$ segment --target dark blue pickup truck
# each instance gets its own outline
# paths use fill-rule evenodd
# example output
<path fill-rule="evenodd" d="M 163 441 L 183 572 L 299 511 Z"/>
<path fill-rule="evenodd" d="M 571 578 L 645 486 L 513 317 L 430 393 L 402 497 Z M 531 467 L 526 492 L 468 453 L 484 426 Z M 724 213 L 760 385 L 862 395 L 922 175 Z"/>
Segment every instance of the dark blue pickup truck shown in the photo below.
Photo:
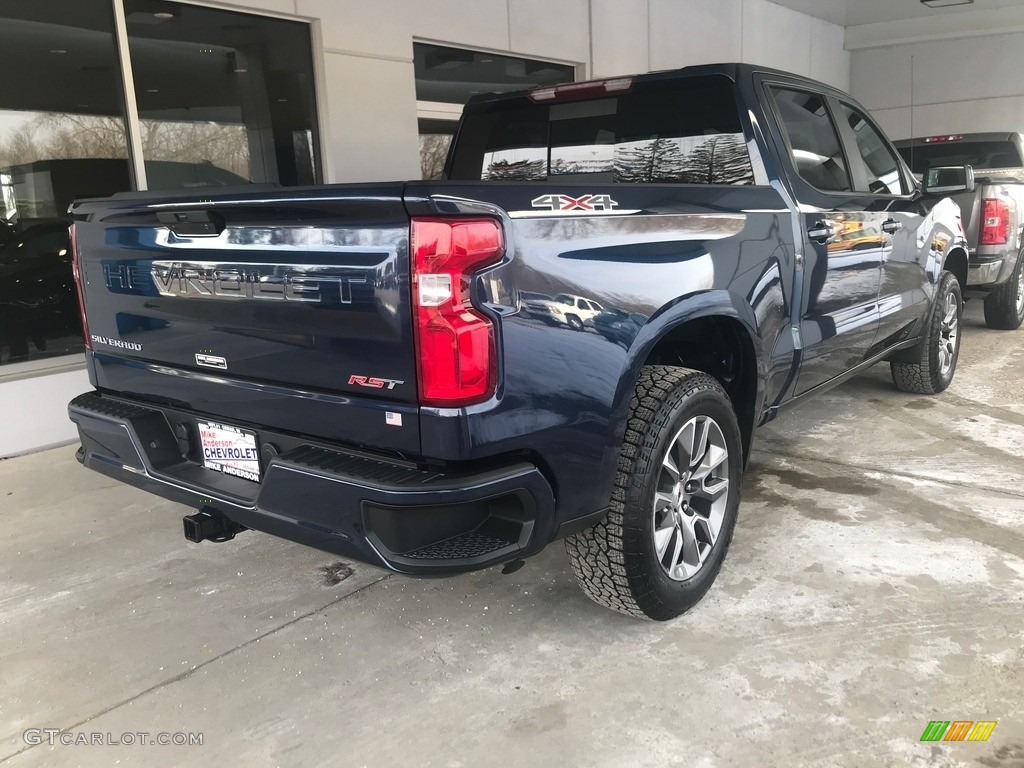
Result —
<path fill-rule="evenodd" d="M 248 527 L 407 574 L 445 574 L 518 561 L 563 538 L 580 585 L 595 601 L 628 614 L 667 620 L 699 601 L 719 571 L 736 523 L 742 473 L 757 426 L 879 361 L 889 361 L 897 388 L 935 394 L 950 385 L 957 361 L 967 250 L 955 204 L 921 187 L 861 106 L 841 91 L 786 73 L 731 63 L 475 98 L 468 104 L 447 162 L 445 181 L 132 194 L 78 202 L 72 207 L 75 265 L 85 317 L 91 391 L 69 404 L 83 443 L 78 457 L 87 467 L 199 510 L 183 521 L 190 540 L 226 540 Z M 944 170 L 942 194 L 955 191 L 956 168 Z"/>

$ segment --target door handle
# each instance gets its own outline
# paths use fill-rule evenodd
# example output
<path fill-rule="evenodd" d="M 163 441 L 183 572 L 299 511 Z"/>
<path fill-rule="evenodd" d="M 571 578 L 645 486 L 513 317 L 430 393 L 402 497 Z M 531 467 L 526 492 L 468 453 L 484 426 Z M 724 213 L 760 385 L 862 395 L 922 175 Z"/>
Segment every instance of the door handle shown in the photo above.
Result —
<path fill-rule="evenodd" d="M 881 226 L 882 231 L 888 234 L 893 235 L 904 227 L 902 223 L 894 219 L 890 218 L 884 222 Z"/>
<path fill-rule="evenodd" d="M 807 232 L 808 238 L 820 244 L 824 244 L 835 235 L 836 231 L 832 225 L 825 221 L 818 221 L 809 228 Z"/>

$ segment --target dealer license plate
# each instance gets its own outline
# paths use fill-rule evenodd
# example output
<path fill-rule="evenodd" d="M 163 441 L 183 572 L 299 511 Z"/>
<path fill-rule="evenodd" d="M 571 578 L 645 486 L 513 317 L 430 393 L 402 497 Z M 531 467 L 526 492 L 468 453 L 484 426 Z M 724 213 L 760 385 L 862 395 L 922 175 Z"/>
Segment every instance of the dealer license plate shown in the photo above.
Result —
<path fill-rule="evenodd" d="M 254 433 L 226 425 L 200 421 L 198 424 L 204 467 L 256 482 L 260 481 L 259 453 L 257 448 L 256 437 Z"/>

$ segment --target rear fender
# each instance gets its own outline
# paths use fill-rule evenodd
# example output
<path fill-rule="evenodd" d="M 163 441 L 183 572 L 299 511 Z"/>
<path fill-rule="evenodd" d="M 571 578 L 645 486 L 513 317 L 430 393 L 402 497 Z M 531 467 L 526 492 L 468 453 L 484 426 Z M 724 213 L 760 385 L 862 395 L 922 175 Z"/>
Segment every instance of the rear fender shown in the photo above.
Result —
<path fill-rule="evenodd" d="M 611 455 L 605 476 L 610 476 L 617 461 L 618 448 L 624 438 L 630 400 L 642 368 L 659 342 L 676 329 L 689 322 L 703 318 L 718 317 L 730 318 L 739 322 L 749 338 L 757 364 L 757 377 L 754 424 L 741 425 L 744 434 L 751 434 L 762 409 L 764 398 L 765 366 L 763 345 L 757 330 L 757 324 L 753 307 L 724 290 L 706 292 L 686 297 L 659 309 L 643 327 L 630 348 L 615 396 L 612 420 L 614 427 Z M 749 444 L 745 450 L 749 456 Z"/>
<path fill-rule="evenodd" d="M 899 362 L 912 363 L 920 360 L 922 353 L 922 346 L 927 342 L 927 338 L 924 334 L 934 313 L 937 309 L 936 303 L 938 282 L 941 277 L 943 271 L 950 271 L 957 279 L 964 294 L 967 290 L 968 274 L 968 259 L 966 241 L 961 238 L 956 238 L 950 242 L 940 260 L 936 261 L 937 267 L 935 271 L 933 288 L 924 317 L 924 322 L 920 323 L 921 333 L 916 344 L 907 348 L 899 350 L 885 358 L 890 362 Z"/>

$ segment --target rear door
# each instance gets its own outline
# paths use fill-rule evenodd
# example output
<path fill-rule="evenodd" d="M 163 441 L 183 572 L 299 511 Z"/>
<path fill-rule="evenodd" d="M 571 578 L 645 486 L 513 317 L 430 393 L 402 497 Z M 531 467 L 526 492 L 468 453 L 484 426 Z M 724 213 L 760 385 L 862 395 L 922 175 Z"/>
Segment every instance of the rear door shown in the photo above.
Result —
<path fill-rule="evenodd" d="M 892 248 L 891 237 L 881 228 L 885 217 L 866 206 L 864 198 L 856 190 L 845 145 L 828 95 L 808 89 L 805 83 L 793 84 L 775 80 L 765 84 L 785 143 L 784 149 L 797 173 L 791 180 L 800 208 L 800 218 L 805 239 L 800 326 L 803 359 L 794 394 L 798 395 L 849 370 L 864 360 L 875 339 L 879 320 L 878 297 L 882 263 Z"/>

